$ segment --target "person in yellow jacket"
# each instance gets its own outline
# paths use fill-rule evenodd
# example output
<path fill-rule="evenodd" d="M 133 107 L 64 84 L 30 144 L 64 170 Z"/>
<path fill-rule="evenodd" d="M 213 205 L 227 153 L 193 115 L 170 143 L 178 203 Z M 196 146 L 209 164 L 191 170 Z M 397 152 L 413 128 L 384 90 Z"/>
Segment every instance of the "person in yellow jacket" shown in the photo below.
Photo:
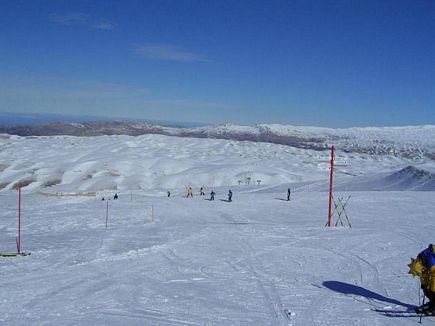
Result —
<path fill-rule="evenodd" d="M 187 190 L 187 197 L 192 197 L 193 199 L 193 192 L 191 187 L 190 186 Z"/>
<path fill-rule="evenodd" d="M 430 301 L 418 307 L 414 310 L 418 313 L 423 313 L 429 315 L 435 315 L 435 247 L 432 243 L 426 249 L 419 253 L 416 259 L 411 258 L 411 263 L 408 265 L 410 268 L 409 274 L 413 276 L 419 276 L 422 289 L 425 295 Z"/>

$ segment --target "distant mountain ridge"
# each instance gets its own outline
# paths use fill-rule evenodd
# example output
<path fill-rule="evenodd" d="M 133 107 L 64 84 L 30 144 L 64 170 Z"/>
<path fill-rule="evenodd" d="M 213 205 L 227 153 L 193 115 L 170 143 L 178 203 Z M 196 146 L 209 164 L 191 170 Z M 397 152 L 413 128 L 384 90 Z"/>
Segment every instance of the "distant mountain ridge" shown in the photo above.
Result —
<path fill-rule="evenodd" d="M 39 124 L 39 125 L 52 123 L 52 122 L 79 123 L 86 122 L 107 121 L 107 118 L 102 116 L 84 115 L 52 114 L 54 113 L 30 113 L 8 112 L 0 112 L 0 127 L 14 127 L 18 126 L 20 127 Z M 192 127 L 205 126 L 206 124 L 197 122 L 173 121 L 153 119 L 136 119 L 119 118 L 115 119 L 129 122 L 134 121 L 146 124 L 152 124 L 176 126 Z"/>
<path fill-rule="evenodd" d="M 118 121 L 97 121 L 76 123 L 59 121 L 50 123 L 0 127 L 0 133 L 22 136 L 57 136 L 61 135 L 72 136 L 91 136 L 114 135 L 125 135 L 136 136 L 148 134 L 158 134 L 171 136 L 220 139 L 261 142 L 266 142 L 291 146 L 301 148 L 306 148 L 320 150 L 326 149 L 323 143 L 323 139 L 304 135 L 302 132 L 300 135 L 281 134 L 260 125 L 256 127 L 237 126 L 230 124 L 208 127 L 189 128 L 178 126 L 168 126 L 136 122 Z"/>
<path fill-rule="evenodd" d="M 169 126 L 137 122 L 119 121 L 88 121 L 80 123 L 68 122 L 55 122 L 29 125 L 0 127 L 0 133 L 27 137 L 32 136 L 57 136 L 62 135 L 83 137 L 109 135 L 125 135 L 136 136 L 148 134 L 157 134 L 171 136 L 201 138 L 222 139 L 238 141 L 264 142 L 320 151 L 329 150 L 332 143 L 339 149 L 347 153 L 355 153 L 371 155 L 389 155 L 411 159 L 428 158 L 435 161 L 435 126 L 381 127 L 337 129 L 317 127 L 283 125 L 273 124 L 260 124 L 252 126 L 241 126 L 230 124 L 190 128 L 178 126 Z"/>

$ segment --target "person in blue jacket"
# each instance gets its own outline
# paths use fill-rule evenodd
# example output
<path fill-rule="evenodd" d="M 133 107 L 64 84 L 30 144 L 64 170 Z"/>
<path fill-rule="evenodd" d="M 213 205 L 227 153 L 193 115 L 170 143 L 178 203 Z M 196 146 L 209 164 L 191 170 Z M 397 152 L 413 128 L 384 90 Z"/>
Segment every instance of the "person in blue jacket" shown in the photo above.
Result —
<path fill-rule="evenodd" d="M 416 259 L 412 259 L 411 264 L 407 265 L 411 268 L 410 269 L 409 273 L 415 276 L 419 276 L 422 290 L 423 290 L 424 294 L 429 300 L 428 302 L 416 308 L 415 311 L 418 313 L 423 313 L 429 315 L 435 315 L 435 247 L 432 243 L 426 249 L 419 253 Z"/>
<path fill-rule="evenodd" d="M 228 202 L 232 202 L 232 198 L 233 194 L 231 190 L 229 190 L 228 195 Z"/>

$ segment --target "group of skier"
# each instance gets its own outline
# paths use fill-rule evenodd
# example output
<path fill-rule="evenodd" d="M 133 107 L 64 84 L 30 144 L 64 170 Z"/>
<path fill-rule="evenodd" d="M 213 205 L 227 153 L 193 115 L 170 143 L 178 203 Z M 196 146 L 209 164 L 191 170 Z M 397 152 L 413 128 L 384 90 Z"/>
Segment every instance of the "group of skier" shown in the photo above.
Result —
<path fill-rule="evenodd" d="M 187 190 L 187 198 L 193 198 L 193 191 L 192 187 L 188 187 Z M 210 193 L 210 196 L 209 201 L 214 201 L 216 193 L 215 193 L 213 189 Z M 205 196 L 205 188 L 206 187 L 202 186 L 200 188 L 200 196 Z M 229 190 L 228 195 L 228 200 L 226 201 L 231 202 L 232 200 L 232 198 L 233 194 L 231 190 Z M 170 191 L 168 191 L 168 197 L 170 197 Z"/>
<path fill-rule="evenodd" d="M 187 190 L 187 198 L 193 198 L 193 191 L 192 187 L 188 187 Z M 231 189 L 228 191 L 227 198 L 228 196 L 227 202 L 232 202 L 233 193 Z M 209 201 L 214 201 L 216 193 L 215 193 L 213 189 L 210 193 L 210 196 Z M 200 188 L 200 196 L 205 196 L 205 188 L 206 187 L 202 186 Z M 290 200 L 291 191 L 289 187 L 287 190 L 287 201 L 291 201 Z M 167 197 L 171 197 L 171 193 L 168 189 L 167 193 Z"/>

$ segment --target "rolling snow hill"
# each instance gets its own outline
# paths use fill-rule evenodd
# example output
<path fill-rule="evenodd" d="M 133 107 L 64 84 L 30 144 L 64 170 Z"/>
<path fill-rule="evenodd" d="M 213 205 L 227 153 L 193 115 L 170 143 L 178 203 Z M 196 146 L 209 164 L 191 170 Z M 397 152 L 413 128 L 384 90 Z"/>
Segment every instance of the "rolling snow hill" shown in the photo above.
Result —
<path fill-rule="evenodd" d="M 377 190 L 375 182 L 379 177 L 388 179 L 380 181 L 381 187 L 391 184 L 396 184 L 391 190 L 433 190 L 433 174 L 425 171 L 431 167 L 434 160 L 435 144 L 435 126 L 384 128 L 372 128 L 334 129 L 272 125 L 261 125 L 254 127 L 243 127 L 230 125 L 189 129 L 139 125 L 149 131 L 163 130 L 172 136 L 152 134 L 137 136 L 120 135 L 84 137 L 62 136 L 18 136 L 3 134 L 0 138 L 0 189 L 13 189 L 19 180 L 23 182 L 27 190 L 72 191 L 94 191 L 108 189 L 123 191 L 134 189 L 165 191 L 169 189 L 206 185 L 210 187 L 223 186 L 233 186 L 247 183 L 265 185 L 322 180 L 326 180 L 329 161 L 329 145 L 334 144 L 336 148 L 337 172 L 340 176 L 339 180 L 359 176 L 348 189 L 355 189 L 357 183 L 360 190 Z M 106 125 L 100 129 L 86 125 L 68 124 L 71 128 L 88 129 L 96 134 L 108 130 Z M 423 176 L 410 170 L 396 173 L 409 166 L 422 171 Z M 116 125 L 117 133 L 121 133 L 127 127 Z M 285 146 L 276 140 L 280 138 L 288 140 Z M 269 141 L 265 141 L 264 135 L 269 135 Z"/>

